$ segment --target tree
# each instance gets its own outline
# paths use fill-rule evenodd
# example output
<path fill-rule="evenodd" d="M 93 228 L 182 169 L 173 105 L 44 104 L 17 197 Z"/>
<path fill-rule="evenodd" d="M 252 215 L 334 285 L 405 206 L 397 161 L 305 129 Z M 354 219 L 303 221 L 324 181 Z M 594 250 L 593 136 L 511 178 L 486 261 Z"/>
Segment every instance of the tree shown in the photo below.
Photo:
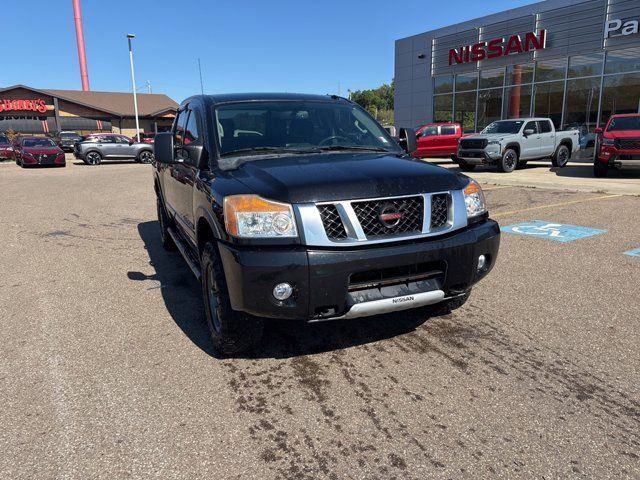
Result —
<path fill-rule="evenodd" d="M 368 111 L 375 118 L 382 123 L 393 123 L 394 93 L 394 83 L 392 80 L 391 84 L 384 84 L 376 89 L 362 90 L 351 92 L 350 98 Z"/>

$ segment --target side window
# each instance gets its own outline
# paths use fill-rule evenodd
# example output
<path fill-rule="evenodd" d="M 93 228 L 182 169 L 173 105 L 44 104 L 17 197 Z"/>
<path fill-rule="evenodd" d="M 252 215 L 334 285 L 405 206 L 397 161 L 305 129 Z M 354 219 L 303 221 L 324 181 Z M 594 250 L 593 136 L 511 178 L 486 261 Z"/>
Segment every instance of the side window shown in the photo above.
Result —
<path fill-rule="evenodd" d="M 548 133 L 552 131 L 552 129 L 550 121 L 540 121 L 539 123 L 540 133 Z"/>
<path fill-rule="evenodd" d="M 441 135 L 455 135 L 456 131 L 456 130 L 455 126 L 442 126 L 441 129 Z"/>
<path fill-rule="evenodd" d="M 197 114 L 191 110 L 189 114 L 184 135 L 184 145 L 187 145 L 197 141 L 199 137 L 198 127 L 197 122 Z"/>
<path fill-rule="evenodd" d="M 96 139 L 95 141 L 99 143 L 116 143 L 116 141 L 114 137 L 112 136 L 106 136 L 104 137 L 96 137 Z"/>
<path fill-rule="evenodd" d="M 534 133 L 538 133 L 537 122 L 533 121 L 531 121 L 526 124 L 523 130 L 523 132 L 526 130 L 533 130 Z"/>
<path fill-rule="evenodd" d="M 116 142 L 116 143 L 121 144 L 128 144 L 129 142 L 125 137 L 117 136 L 118 137 L 114 137 Z"/>
<path fill-rule="evenodd" d="M 189 111 L 185 109 L 186 110 L 179 111 L 177 117 L 175 121 L 174 138 L 174 144 L 176 147 L 180 147 L 184 145 L 184 137 L 185 133 L 188 114 Z"/>
<path fill-rule="evenodd" d="M 438 127 L 434 126 L 433 126 L 425 128 L 422 132 L 422 136 L 434 136 L 438 135 Z"/>

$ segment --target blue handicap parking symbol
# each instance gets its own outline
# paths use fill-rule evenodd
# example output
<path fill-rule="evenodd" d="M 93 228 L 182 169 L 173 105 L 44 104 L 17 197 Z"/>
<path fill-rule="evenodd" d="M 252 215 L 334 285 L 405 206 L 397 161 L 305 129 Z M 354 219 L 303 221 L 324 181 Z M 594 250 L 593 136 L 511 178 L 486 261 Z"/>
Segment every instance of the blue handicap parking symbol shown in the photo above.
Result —
<path fill-rule="evenodd" d="M 500 231 L 516 234 L 538 237 L 563 242 L 568 242 L 604 233 L 606 233 L 606 230 L 597 229 L 565 224 L 556 223 L 547 221 L 534 220 L 534 221 L 520 223 L 502 227 Z"/>
<path fill-rule="evenodd" d="M 625 255 L 636 257 L 640 257 L 640 248 L 636 248 L 638 249 L 635 249 L 624 252 Z"/>

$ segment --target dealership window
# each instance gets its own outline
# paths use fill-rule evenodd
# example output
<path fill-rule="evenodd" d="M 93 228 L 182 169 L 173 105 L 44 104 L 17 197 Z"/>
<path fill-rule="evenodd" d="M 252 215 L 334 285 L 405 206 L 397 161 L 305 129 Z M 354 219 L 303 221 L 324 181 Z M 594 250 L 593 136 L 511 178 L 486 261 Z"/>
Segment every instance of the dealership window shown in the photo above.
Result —
<path fill-rule="evenodd" d="M 456 93 L 455 98 L 455 107 L 454 120 L 462 125 L 463 132 L 475 132 L 476 108 L 476 91 L 470 91 L 472 92 Z"/>
<path fill-rule="evenodd" d="M 582 132 L 588 133 L 592 133 L 597 125 L 598 105 L 600 89 L 600 77 L 571 80 L 567 81 L 567 90 L 564 114 L 564 129 L 577 129 Z"/>
<path fill-rule="evenodd" d="M 535 81 L 538 82 L 563 79 L 564 80 L 567 66 L 567 58 L 560 58 L 562 59 L 548 60 L 542 60 L 537 62 L 536 65 Z"/>
<path fill-rule="evenodd" d="M 619 73 L 636 71 L 640 71 L 640 46 L 626 49 L 613 51 L 608 51 L 606 55 L 605 68 L 605 74 L 614 73 Z"/>
<path fill-rule="evenodd" d="M 640 113 L 640 73 L 619 75 L 605 76 L 603 85 L 601 115 L 601 125 L 605 124 L 612 113 Z"/>
<path fill-rule="evenodd" d="M 469 90 L 473 90 L 477 89 L 478 81 L 478 72 L 476 72 L 461 74 L 456 75 L 456 79 L 455 84 L 456 88 L 456 92 L 464 91 Z"/>
<path fill-rule="evenodd" d="M 433 102 L 433 120 L 436 122 L 451 122 L 453 118 L 453 95 L 435 95 Z"/>
<path fill-rule="evenodd" d="M 574 56 L 570 57 L 569 62 L 568 77 L 573 78 L 579 77 L 598 76 L 602 74 L 603 55 L 602 53 Z"/>
<path fill-rule="evenodd" d="M 560 129 L 562 114 L 562 110 L 564 91 L 564 80 L 557 82 L 549 82 L 534 85 L 534 116 L 547 117 L 552 120 L 556 129 Z"/>
<path fill-rule="evenodd" d="M 478 122 L 477 129 L 482 129 L 492 122 L 501 119 L 502 111 L 502 102 L 503 88 L 494 88 L 496 89 L 480 90 L 478 94 Z"/>
<path fill-rule="evenodd" d="M 533 62 L 528 64 L 508 65 L 506 71 L 506 85 L 518 85 L 525 84 L 533 82 L 534 66 Z"/>
<path fill-rule="evenodd" d="M 505 70 L 503 67 L 498 69 L 484 70 L 480 71 L 480 75 L 479 86 L 480 89 L 502 87 L 504 83 Z"/>
<path fill-rule="evenodd" d="M 530 110 L 532 89 L 532 85 L 522 85 L 518 86 L 513 86 L 505 89 L 504 101 L 503 103 L 504 107 L 503 118 L 509 119 L 512 118 L 524 118 L 530 116 Z"/>
<path fill-rule="evenodd" d="M 445 93 L 451 93 L 453 90 L 453 75 L 446 75 L 444 76 L 440 76 L 434 77 L 434 93 L 438 94 Z"/>

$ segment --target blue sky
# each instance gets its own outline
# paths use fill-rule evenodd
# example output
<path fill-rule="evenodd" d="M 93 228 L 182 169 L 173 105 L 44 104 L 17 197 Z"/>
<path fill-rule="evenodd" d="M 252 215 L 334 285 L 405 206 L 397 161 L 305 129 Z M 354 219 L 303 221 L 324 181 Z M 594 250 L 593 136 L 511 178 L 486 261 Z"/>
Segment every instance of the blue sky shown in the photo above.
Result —
<path fill-rule="evenodd" d="M 503 10 L 506 2 L 495 0 L 474 1 L 456 0 L 446 9 L 447 2 L 427 0 L 419 2 L 325 0 L 321 2 L 280 0 L 263 1 L 191 0 L 149 0 L 145 1 L 101 0 L 82 0 L 89 76 L 92 90 L 130 91 L 131 86 L 125 33 L 135 33 L 134 48 L 137 84 L 141 86 L 149 79 L 154 92 L 166 93 L 178 101 L 200 90 L 196 58 L 201 57 L 205 92 L 280 91 L 315 93 L 341 93 L 346 96 L 348 90 L 374 88 L 391 80 L 393 76 L 394 41 L 400 38 Z M 12 4 L 11 13 L 2 23 L 4 51 L 0 85 L 24 84 L 44 88 L 81 89 L 71 0 L 23 0 Z M 511 0 L 508 7 L 513 8 L 534 2 L 523 0 Z"/>

